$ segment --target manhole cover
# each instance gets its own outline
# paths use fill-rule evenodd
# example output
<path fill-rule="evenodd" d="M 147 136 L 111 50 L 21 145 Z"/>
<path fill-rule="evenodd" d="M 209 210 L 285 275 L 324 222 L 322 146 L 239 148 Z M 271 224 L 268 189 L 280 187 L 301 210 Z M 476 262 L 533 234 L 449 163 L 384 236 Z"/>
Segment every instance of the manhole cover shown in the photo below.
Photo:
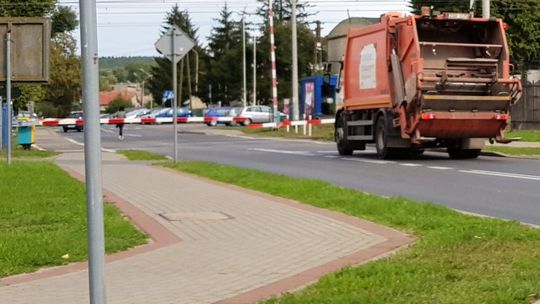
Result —
<path fill-rule="evenodd" d="M 199 220 L 225 220 L 232 219 L 233 217 L 222 212 L 179 212 L 175 213 L 162 213 L 159 215 L 169 221 L 178 221 Z"/>

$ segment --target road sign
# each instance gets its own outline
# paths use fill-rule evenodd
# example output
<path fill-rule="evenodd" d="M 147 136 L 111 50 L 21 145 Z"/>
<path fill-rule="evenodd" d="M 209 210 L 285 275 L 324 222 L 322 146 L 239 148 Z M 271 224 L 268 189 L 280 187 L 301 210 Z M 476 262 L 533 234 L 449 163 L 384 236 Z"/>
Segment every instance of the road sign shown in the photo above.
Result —
<path fill-rule="evenodd" d="M 163 92 L 163 100 L 169 100 L 173 98 L 174 96 L 174 95 L 173 91 L 167 90 Z"/>
<path fill-rule="evenodd" d="M 155 46 L 159 53 L 162 54 L 172 61 L 174 56 L 175 63 L 181 60 L 195 45 L 194 41 L 185 33 L 181 29 L 176 26 L 174 26 L 161 36 L 155 44 Z M 172 49 L 174 45 L 174 51 Z M 174 37 L 174 42 L 172 41 Z"/>

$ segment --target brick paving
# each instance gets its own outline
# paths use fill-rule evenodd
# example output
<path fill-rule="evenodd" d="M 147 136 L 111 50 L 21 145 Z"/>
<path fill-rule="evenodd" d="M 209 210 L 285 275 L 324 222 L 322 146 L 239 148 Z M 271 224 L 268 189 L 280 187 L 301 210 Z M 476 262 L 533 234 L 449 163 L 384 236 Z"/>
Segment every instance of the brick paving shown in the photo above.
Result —
<path fill-rule="evenodd" d="M 315 280 L 322 275 L 348 265 L 361 263 L 394 250 L 411 241 L 406 235 L 362 220 L 257 193 L 156 167 L 143 163 L 129 162 L 114 153 L 103 153 L 103 184 L 106 190 L 136 207 L 152 219 L 155 225 L 160 225 L 179 239 L 165 246 L 110 262 L 106 266 L 106 282 L 108 303 L 230 303 L 251 303 L 263 298 L 300 287 Z M 14 304 L 24 303 L 59 304 L 88 303 L 88 283 L 86 270 L 76 270 L 71 272 L 34 280 L 31 275 L 21 283 L 5 286 L 0 285 L 0 302 Z M 73 149 L 55 159 L 59 165 L 72 172 L 84 173 L 82 152 Z M 163 214 L 180 216 L 180 221 L 168 221 Z M 56 148 L 63 145 L 57 138 L 51 141 Z"/>

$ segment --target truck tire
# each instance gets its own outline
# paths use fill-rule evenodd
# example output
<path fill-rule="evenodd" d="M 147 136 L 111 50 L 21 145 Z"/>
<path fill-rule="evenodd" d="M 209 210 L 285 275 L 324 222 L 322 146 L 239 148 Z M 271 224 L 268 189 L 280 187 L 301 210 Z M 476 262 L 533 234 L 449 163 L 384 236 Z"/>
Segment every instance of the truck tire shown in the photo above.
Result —
<path fill-rule="evenodd" d="M 337 121 L 336 119 L 336 124 L 335 128 L 334 137 L 337 147 L 338 153 L 343 156 L 348 156 L 352 155 L 354 150 L 352 145 L 351 144 L 351 143 L 344 139 L 344 132 L 343 128 L 344 124 L 344 120 L 343 116 L 339 115 Z"/>
<path fill-rule="evenodd" d="M 378 117 L 375 127 L 375 141 L 376 151 L 378 158 L 383 159 L 387 159 L 396 157 L 398 149 L 394 148 L 389 148 L 387 145 L 387 138 L 388 138 L 385 119 L 382 115 Z"/>
<path fill-rule="evenodd" d="M 481 151 L 481 149 L 471 149 L 451 148 L 450 147 L 446 149 L 451 159 L 472 159 L 476 158 L 480 155 Z"/>

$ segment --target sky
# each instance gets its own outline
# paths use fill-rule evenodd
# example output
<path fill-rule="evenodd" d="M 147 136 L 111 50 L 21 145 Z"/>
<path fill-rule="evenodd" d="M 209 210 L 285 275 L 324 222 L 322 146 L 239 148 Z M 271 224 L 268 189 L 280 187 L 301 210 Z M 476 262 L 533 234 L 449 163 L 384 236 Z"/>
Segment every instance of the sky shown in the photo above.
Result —
<path fill-rule="evenodd" d="M 243 10 L 250 14 L 246 18 L 246 22 L 261 23 L 260 17 L 254 16 L 258 2 L 254 0 L 185 0 L 181 1 L 165 0 L 96 0 L 98 24 L 98 53 L 102 57 L 139 56 L 160 56 L 153 45 L 159 39 L 166 14 L 176 3 L 181 10 L 187 10 L 190 14 L 192 21 L 199 29 L 198 33 L 200 42 L 205 45 L 213 27 L 218 23 L 214 20 L 219 18 L 219 12 L 227 1 L 230 10 L 236 13 L 232 16 L 239 20 Z M 308 0 L 310 5 L 309 12 L 315 14 L 307 20 L 313 22 L 318 20 L 322 22 L 322 32 L 323 36 L 330 32 L 340 21 L 349 17 L 377 17 L 388 11 L 408 12 L 408 0 Z M 70 6 L 79 14 L 78 0 L 58 0 L 59 5 Z M 79 28 L 74 32 L 75 36 L 79 41 Z M 298 3 L 304 3 L 304 0 L 298 0 Z"/>

